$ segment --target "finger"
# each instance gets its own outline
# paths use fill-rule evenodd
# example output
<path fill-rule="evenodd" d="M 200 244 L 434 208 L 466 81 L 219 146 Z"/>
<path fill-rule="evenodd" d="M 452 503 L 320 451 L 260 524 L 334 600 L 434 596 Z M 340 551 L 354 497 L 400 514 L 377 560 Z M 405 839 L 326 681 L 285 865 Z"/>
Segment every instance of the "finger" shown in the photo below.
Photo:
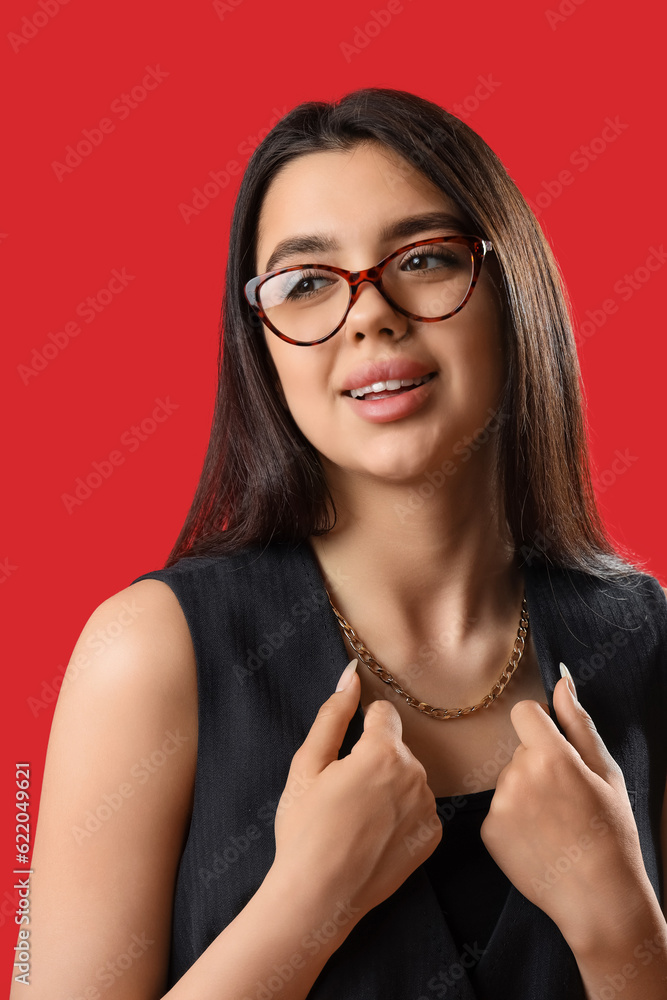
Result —
<path fill-rule="evenodd" d="M 364 734 L 379 734 L 384 738 L 389 737 L 402 744 L 402 720 L 396 708 L 387 699 L 379 698 L 369 704 L 365 710 Z"/>
<path fill-rule="evenodd" d="M 348 685 L 340 691 L 334 692 L 321 706 L 306 738 L 297 752 L 298 756 L 299 772 L 305 776 L 315 777 L 337 757 L 350 722 L 358 707 L 360 696 L 360 680 L 355 668 Z"/>
<path fill-rule="evenodd" d="M 510 720 L 522 744 L 526 747 L 532 747 L 549 746 L 553 744 L 554 739 L 563 740 L 549 713 L 548 705 L 534 700 L 523 700 L 515 704 L 510 711 Z"/>
<path fill-rule="evenodd" d="M 368 744 L 369 740 L 375 740 L 390 741 L 401 755 L 410 754 L 409 750 L 402 741 L 402 721 L 399 713 L 390 701 L 382 697 L 378 697 L 365 707 L 364 730 L 359 739 L 350 752 L 356 758 Z"/>
<path fill-rule="evenodd" d="M 568 684 L 568 677 L 563 675 L 554 688 L 553 701 L 559 724 L 563 730 L 568 741 L 576 750 L 587 767 L 607 781 L 619 773 L 619 768 L 599 734 L 592 718 L 573 694 Z"/>

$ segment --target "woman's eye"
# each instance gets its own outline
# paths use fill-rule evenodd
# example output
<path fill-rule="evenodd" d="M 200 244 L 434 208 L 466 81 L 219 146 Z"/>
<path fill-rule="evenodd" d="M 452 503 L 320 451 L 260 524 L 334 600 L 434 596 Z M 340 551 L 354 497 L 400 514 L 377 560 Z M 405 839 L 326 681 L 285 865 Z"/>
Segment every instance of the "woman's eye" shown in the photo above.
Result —
<path fill-rule="evenodd" d="M 438 265 L 445 262 L 442 255 L 430 253 L 411 254 L 404 263 L 404 267 L 408 270 L 424 270 Z"/>
<path fill-rule="evenodd" d="M 294 284 L 288 294 L 291 297 L 302 297 L 311 294 L 322 289 L 331 280 L 324 276 L 309 276 L 302 278 Z"/>
<path fill-rule="evenodd" d="M 438 269 L 457 270 L 463 266 L 467 267 L 469 262 L 469 252 L 459 246 L 446 248 L 429 250 L 428 248 L 420 248 L 419 252 L 412 252 L 405 258 L 400 266 L 401 270 L 407 273 L 422 273 Z"/>

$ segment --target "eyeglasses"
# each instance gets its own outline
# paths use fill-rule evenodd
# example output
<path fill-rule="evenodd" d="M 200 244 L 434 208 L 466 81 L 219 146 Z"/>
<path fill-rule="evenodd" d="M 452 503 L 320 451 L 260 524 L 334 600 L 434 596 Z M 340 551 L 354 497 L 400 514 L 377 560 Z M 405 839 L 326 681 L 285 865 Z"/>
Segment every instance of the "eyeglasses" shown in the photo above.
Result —
<path fill-rule="evenodd" d="M 493 250 L 491 242 L 476 236 L 454 235 L 413 242 L 396 250 L 374 266 L 362 271 L 351 271 L 330 265 L 310 264 L 293 265 L 256 276 L 244 285 L 244 294 L 249 304 L 265 325 L 282 340 L 298 346 L 309 346 L 325 342 L 341 329 L 352 306 L 357 301 L 363 281 L 373 284 L 394 309 L 412 319 L 422 322 L 435 322 L 448 319 L 462 309 L 471 296 L 480 274 L 486 253 Z"/>

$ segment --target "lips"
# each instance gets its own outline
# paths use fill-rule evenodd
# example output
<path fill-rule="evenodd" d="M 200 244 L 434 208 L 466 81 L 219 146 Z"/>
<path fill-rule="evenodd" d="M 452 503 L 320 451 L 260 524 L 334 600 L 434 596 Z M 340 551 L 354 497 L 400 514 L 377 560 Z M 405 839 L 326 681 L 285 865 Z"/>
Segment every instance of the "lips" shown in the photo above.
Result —
<path fill-rule="evenodd" d="M 349 406 L 353 415 L 363 421 L 372 424 L 387 424 L 414 417 L 428 406 L 435 391 L 433 387 L 438 380 L 436 372 L 435 376 L 418 385 L 407 388 L 401 392 L 394 391 L 368 395 L 364 398 L 355 397 L 348 393 L 343 393 L 341 397 L 344 406 Z"/>
<path fill-rule="evenodd" d="M 344 380 L 339 391 L 343 394 L 349 395 L 352 389 L 357 389 L 377 383 L 393 380 L 405 380 L 423 377 L 436 372 L 436 366 L 432 363 L 421 362 L 405 358 L 394 358 L 387 361 L 375 361 L 369 360 L 350 371 Z"/>
<path fill-rule="evenodd" d="M 402 386 L 395 388 L 387 388 L 374 392 L 371 389 L 362 396 L 358 395 L 352 397 L 363 401 L 369 401 L 379 399 L 389 398 L 409 392 L 430 381 L 437 375 L 434 371 L 425 377 L 419 377 L 422 379 L 416 384 Z M 352 395 L 352 391 L 345 391 L 344 395 Z"/>

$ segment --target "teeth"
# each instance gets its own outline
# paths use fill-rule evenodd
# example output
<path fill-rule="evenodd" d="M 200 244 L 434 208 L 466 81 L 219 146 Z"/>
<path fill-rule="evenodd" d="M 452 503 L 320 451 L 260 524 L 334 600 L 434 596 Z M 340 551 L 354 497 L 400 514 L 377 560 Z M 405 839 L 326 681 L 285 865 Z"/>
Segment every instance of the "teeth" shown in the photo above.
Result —
<path fill-rule="evenodd" d="M 389 390 L 395 390 L 401 387 L 407 387 L 413 385 L 418 385 L 429 380 L 430 376 L 426 375 L 420 378 L 397 380 L 397 379 L 378 382 L 364 387 L 350 390 L 351 397 L 358 398 L 363 396 L 367 393 L 377 393 Z"/>

